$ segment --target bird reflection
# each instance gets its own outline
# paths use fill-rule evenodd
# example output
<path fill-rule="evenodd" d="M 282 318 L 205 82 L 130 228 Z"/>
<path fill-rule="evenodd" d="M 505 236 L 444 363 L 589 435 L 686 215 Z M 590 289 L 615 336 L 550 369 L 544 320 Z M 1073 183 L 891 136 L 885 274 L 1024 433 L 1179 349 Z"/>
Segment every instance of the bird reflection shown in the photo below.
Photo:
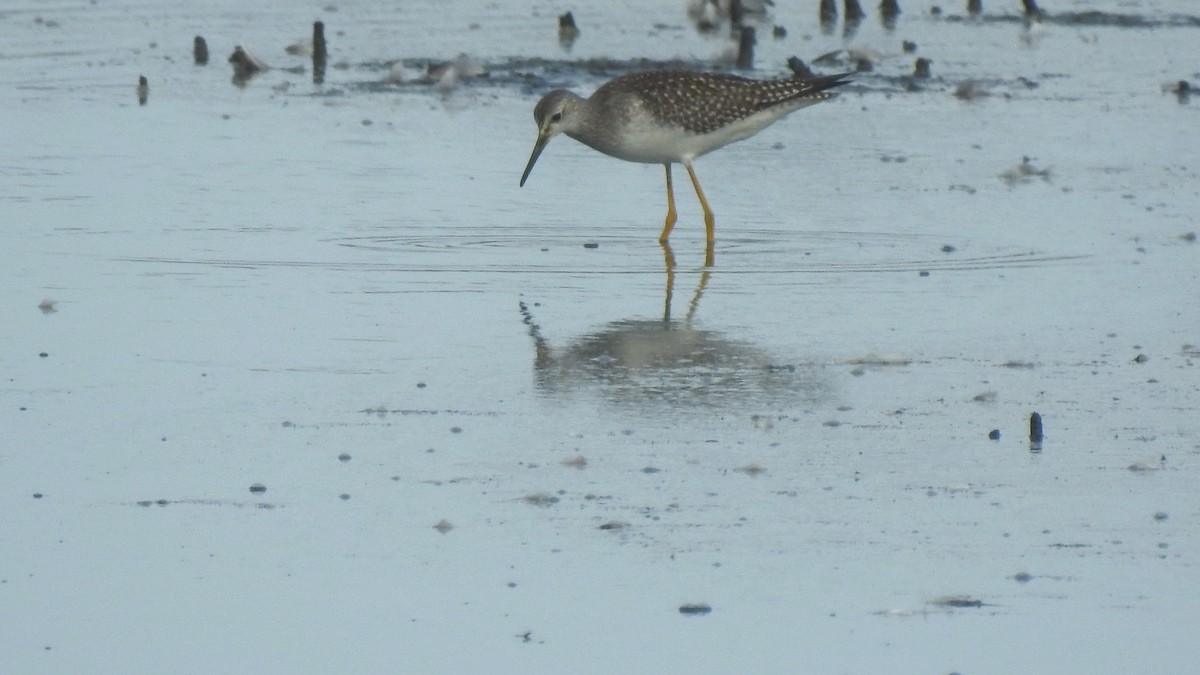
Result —
<path fill-rule="evenodd" d="M 703 268 L 683 319 L 672 318 L 672 303 L 677 268 L 669 246 L 664 244 L 665 276 L 665 300 L 662 318 L 631 318 L 615 320 L 558 348 L 548 342 L 529 304 L 522 301 L 519 308 L 535 347 L 534 375 L 539 392 L 551 398 L 569 397 L 586 392 L 594 393 L 610 403 L 644 412 L 651 408 L 741 409 L 783 408 L 827 398 L 828 385 L 815 364 L 782 363 L 757 346 L 716 331 L 698 329 L 694 324 L 701 300 L 712 276 L 712 267 Z"/>

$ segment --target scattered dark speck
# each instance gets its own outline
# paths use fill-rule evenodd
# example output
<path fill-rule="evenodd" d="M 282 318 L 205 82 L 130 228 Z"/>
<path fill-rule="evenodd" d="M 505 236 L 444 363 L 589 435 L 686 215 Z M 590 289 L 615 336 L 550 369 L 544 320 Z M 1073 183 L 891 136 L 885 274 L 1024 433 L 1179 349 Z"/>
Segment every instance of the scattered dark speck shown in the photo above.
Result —
<path fill-rule="evenodd" d="M 458 434 L 462 432 L 462 428 L 457 426 L 455 426 L 450 428 L 450 432 L 456 434 Z"/>
<path fill-rule="evenodd" d="M 924 270 L 919 272 L 919 276 L 924 277 L 929 277 L 930 273 L 927 271 L 925 271 Z"/>
<path fill-rule="evenodd" d="M 266 489 L 265 485 L 258 483 L 253 483 L 249 488 L 249 492 L 257 494 L 265 493 Z"/>
<path fill-rule="evenodd" d="M 649 466 L 642 469 L 642 473 L 649 474 L 653 474 L 658 473 L 662 470 L 653 466 Z"/>
<path fill-rule="evenodd" d="M 944 245 L 941 249 L 942 252 L 947 253 L 952 253 L 956 251 L 956 247 L 949 245 Z"/>
<path fill-rule="evenodd" d="M 44 496 L 43 495 L 42 493 L 33 493 L 33 495 L 32 495 L 34 499 L 40 499 Z"/>
<path fill-rule="evenodd" d="M 679 613 L 685 615 L 705 615 L 710 613 L 712 609 L 708 604 L 685 604 L 679 607 Z"/>
<path fill-rule="evenodd" d="M 1147 362 L 1150 358 L 1143 353 L 1139 353 L 1133 360 L 1134 362 L 1139 364 Z"/>
<path fill-rule="evenodd" d="M 342 453 L 338 455 L 338 460 L 343 463 L 348 462 L 352 459 L 351 455 L 347 453 Z"/>
<path fill-rule="evenodd" d="M 1030 574 L 1026 572 L 1019 572 L 1013 576 L 1013 579 L 1019 583 L 1027 583 L 1033 579 L 1034 577 Z"/>
<path fill-rule="evenodd" d="M 1000 440 L 1001 435 L 999 429 L 994 429 L 989 432 L 988 437 L 991 440 L 996 441 Z"/>
<path fill-rule="evenodd" d="M 427 386 L 425 382 L 417 382 L 416 387 L 420 389 L 426 388 L 426 386 Z"/>
<path fill-rule="evenodd" d="M 523 498 L 524 502 L 537 506 L 549 506 L 557 503 L 560 501 L 559 497 L 544 492 L 542 493 L 535 493 L 527 495 Z"/>
<path fill-rule="evenodd" d="M 348 501 L 351 497 L 348 493 L 342 493 L 338 498 L 344 501 Z"/>
<path fill-rule="evenodd" d="M 47 358 L 48 357 L 48 353 L 46 352 L 40 352 L 39 355 L 39 357 L 43 358 Z"/>
<path fill-rule="evenodd" d="M 281 425 L 282 427 L 286 428 L 290 428 L 294 426 L 293 422 L 287 421 L 283 421 Z"/>
<path fill-rule="evenodd" d="M 958 608 L 980 608 L 985 605 L 982 601 L 966 596 L 952 596 L 935 600 L 930 604 L 947 607 Z"/>
<path fill-rule="evenodd" d="M 584 243 L 583 246 L 586 249 L 598 249 L 599 245 L 598 243 L 592 242 L 587 242 L 589 243 Z"/>
<path fill-rule="evenodd" d="M 1159 521 L 1163 521 L 1167 520 L 1169 516 L 1166 512 L 1160 511 L 1154 514 L 1154 520 Z"/>

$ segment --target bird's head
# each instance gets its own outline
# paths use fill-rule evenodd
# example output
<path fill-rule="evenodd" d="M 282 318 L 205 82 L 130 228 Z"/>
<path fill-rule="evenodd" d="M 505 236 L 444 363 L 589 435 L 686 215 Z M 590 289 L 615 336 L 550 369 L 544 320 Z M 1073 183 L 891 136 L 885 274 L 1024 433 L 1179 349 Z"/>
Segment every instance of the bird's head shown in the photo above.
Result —
<path fill-rule="evenodd" d="M 554 90 L 544 96 L 534 108 L 534 118 L 539 130 L 532 153 L 520 181 L 520 186 L 524 185 L 537 159 L 550 140 L 570 127 L 578 110 L 580 99 L 576 94 L 563 90 Z"/>

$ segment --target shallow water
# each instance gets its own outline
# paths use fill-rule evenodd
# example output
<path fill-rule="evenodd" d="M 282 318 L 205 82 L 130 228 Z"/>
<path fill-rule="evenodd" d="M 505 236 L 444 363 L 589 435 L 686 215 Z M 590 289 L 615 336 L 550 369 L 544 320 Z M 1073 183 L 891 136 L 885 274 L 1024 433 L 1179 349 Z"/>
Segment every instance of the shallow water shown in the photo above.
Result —
<path fill-rule="evenodd" d="M 841 94 L 695 164 L 718 220 L 715 266 L 705 270 L 701 213 L 686 181 L 676 180 L 680 220 L 667 253 L 655 242 L 665 210 L 661 167 L 620 163 L 564 138 L 550 143 L 524 189 L 516 186 L 536 133 L 530 113 L 540 93 L 561 85 L 584 94 L 641 58 L 716 68 L 732 43 L 693 31 L 681 2 L 574 8 L 582 33 L 569 53 L 556 40 L 557 7 L 473 2 L 414 6 L 343 2 L 332 8 L 275 9 L 271 3 L 43 3 L 0 10 L 2 276 L 0 502 L 2 651 L 13 672 L 162 671 L 409 672 L 673 672 L 1188 672 L 1197 659 L 1197 409 L 1200 405 L 1197 228 L 1200 107 L 1161 88 L 1195 73 L 1196 20 L 1169 2 L 1040 3 L 1052 16 L 1030 36 L 1008 3 L 987 2 L 982 20 L 906 7 L 892 32 L 871 15 L 852 36 L 818 27 L 815 3 L 775 8 L 785 40 L 760 32 L 754 76 L 786 75 L 785 60 L 861 45 L 884 56 Z M 394 59 L 412 71 L 467 51 L 492 71 L 449 90 L 378 82 Z M 326 21 L 331 65 L 322 85 L 283 46 L 305 36 L 313 19 Z M 240 41 L 274 68 L 236 87 L 226 57 Z M 914 56 L 933 58 L 933 78 L 907 91 Z M 189 54 L 194 34 L 207 37 L 213 60 L 198 68 Z M 966 102 L 952 94 L 968 78 L 991 94 Z M 1044 442 L 1028 441 L 1031 412 L 1045 417 Z M 144 108 L 133 91 L 140 74 L 151 82 Z M 681 615 L 685 604 L 708 604 L 709 614 Z M 1087 22 L 1066 12 L 1103 11 Z"/>

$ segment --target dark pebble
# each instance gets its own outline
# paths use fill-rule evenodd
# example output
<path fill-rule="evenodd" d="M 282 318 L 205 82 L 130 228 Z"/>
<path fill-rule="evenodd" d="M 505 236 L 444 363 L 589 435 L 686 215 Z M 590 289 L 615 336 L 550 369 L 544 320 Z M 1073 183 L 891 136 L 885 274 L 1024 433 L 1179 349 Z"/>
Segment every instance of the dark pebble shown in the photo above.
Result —
<path fill-rule="evenodd" d="M 679 607 L 679 613 L 686 615 L 705 615 L 711 612 L 712 608 L 706 604 L 686 604 Z"/>

